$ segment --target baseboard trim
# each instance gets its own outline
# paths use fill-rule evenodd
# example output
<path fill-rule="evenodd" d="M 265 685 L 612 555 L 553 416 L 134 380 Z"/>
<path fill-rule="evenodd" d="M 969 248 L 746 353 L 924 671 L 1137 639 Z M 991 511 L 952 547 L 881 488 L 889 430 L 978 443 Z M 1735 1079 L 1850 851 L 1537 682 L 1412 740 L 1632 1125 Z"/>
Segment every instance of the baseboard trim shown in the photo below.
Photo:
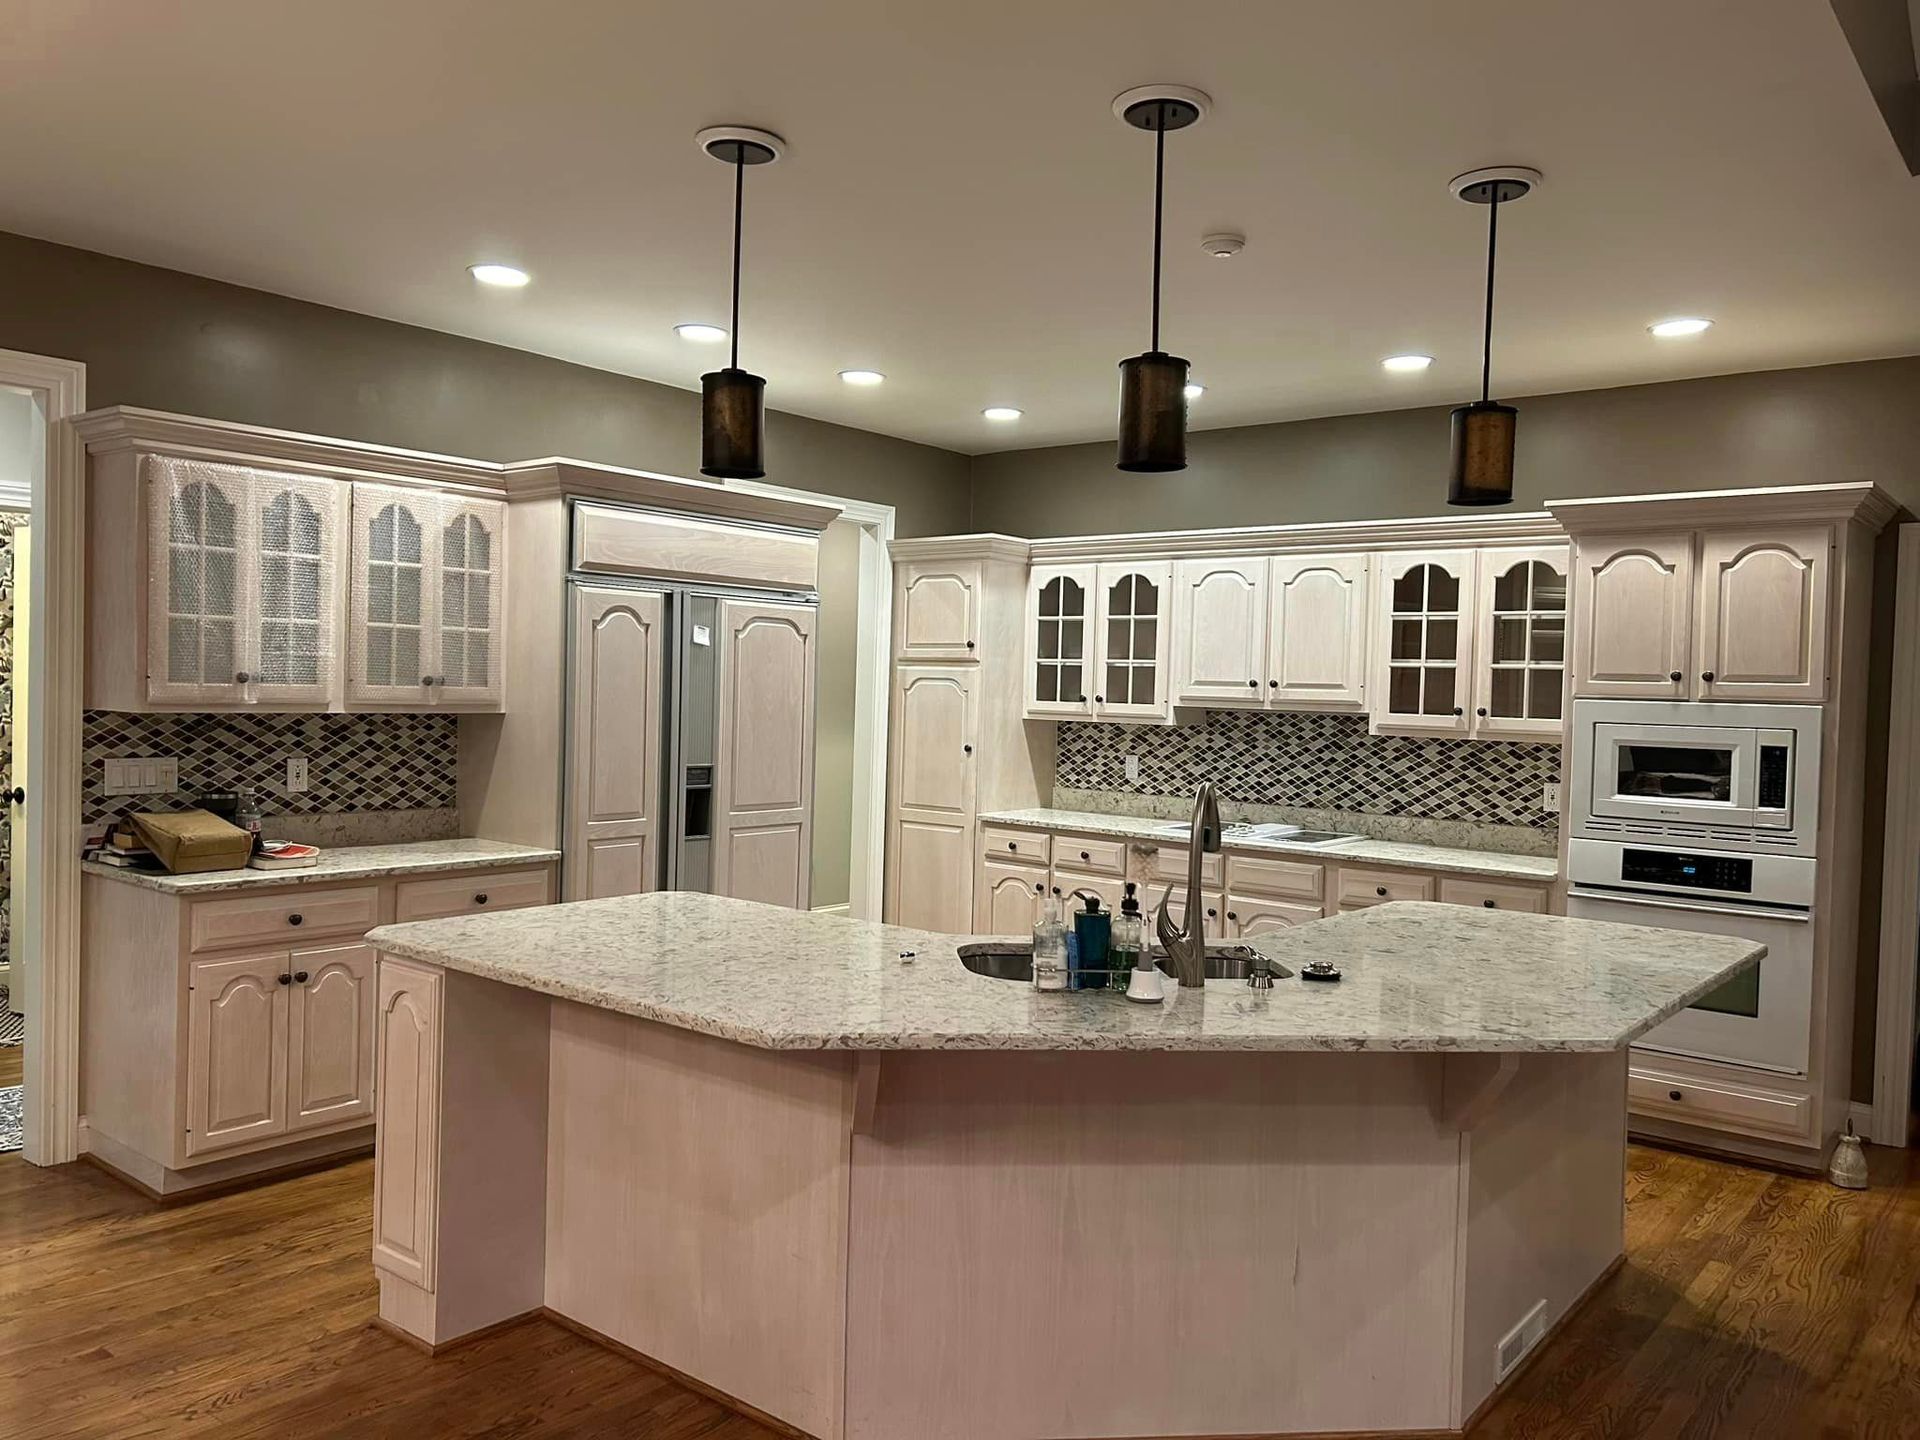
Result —
<path fill-rule="evenodd" d="M 370 1323 L 370 1327 L 386 1334 L 431 1357 L 441 1356 L 497 1334 L 548 1317 L 544 1309 L 538 1307 L 437 1344 L 427 1341 L 377 1315 Z"/>
<path fill-rule="evenodd" d="M 97 1148 L 84 1149 L 79 1159 L 138 1192 L 155 1204 L 170 1207 L 223 1195 L 264 1184 L 293 1178 L 364 1158 L 374 1153 L 372 1143 L 368 1141 L 351 1148 L 296 1160 L 278 1166 L 248 1171 L 202 1185 L 171 1191 L 162 1191 L 104 1158 Z"/>

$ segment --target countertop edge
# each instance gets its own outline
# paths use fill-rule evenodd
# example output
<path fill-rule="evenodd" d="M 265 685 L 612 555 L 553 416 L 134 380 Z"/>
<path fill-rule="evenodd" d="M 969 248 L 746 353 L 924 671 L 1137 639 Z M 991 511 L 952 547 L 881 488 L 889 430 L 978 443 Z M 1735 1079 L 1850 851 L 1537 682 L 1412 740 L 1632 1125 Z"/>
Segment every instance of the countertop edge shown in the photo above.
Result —
<path fill-rule="evenodd" d="M 131 869 L 82 860 L 82 873 L 165 894 L 187 897 L 283 885 L 312 885 L 380 878 L 396 875 L 441 873 L 497 868 L 514 865 L 551 864 L 563 858 L 561 851 L 538 847 L 514 848 L 506 852 L 460 856 L 423 856 L 418 859 L 388 860 L 334 868 L 314 867 L 269 871 L 249 868 L 182 875 L 161 871 Z"/>

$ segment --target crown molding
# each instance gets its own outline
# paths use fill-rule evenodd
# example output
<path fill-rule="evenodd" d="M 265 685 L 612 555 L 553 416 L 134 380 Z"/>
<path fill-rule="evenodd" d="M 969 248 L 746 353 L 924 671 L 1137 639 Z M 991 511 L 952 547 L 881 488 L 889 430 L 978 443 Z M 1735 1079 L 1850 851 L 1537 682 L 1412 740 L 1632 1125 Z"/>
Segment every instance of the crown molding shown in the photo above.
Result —
<path fill-rule="evenodd" d="M 264 464 L 300 472 L 387 482 L 409 482 L 498 493 L 503 489 L 502 468 L 495 463 L 126 406 L 95 409 L 75 418 L 74 425 L 91 456 L 130 451 L 245 464 Z"/>
<path fill-rule="evenodd" d="M 839 508 L 704 481 L 557 457 L 551 457 L 503 466 L 502 483 L 510 501 L 569 496 L 621 502 L 687 514 L 781 527 L 817 533 L 841 515 Z"/>
<path fill-rule="evenodd" d="M 1876 533 L 1894 518 L 1900 507 L 1890 495 L 1872 482 L 1854 482 L 1635 495 L 1548 501 L 1548 510 L 1570 534 L 1604 533 L 1623 529 L 1684 528 L 1700 525 L 1771 525 L 1787 522 L 1857 522 Z"/>
<path fill-rule="evenodd" d="M 933 560 L 976 559 L 1028 564 L 1031 542 L 996 532 L 947 536 L 921 537 L 894 540 L 889 547 L 891 558 L 897 562 Z"/>
<path fill-rule="evenodd" d="M 1033 563 L 1224 556 L 1248 557 L 1305 551 L 1452 548 L 1504 543 L 1557 542 L 1566 538 L 1559 524 L 1547 512 L 1525 512 L 1495 516 L 1446 516 L 1290 525 L 1048 538 L 1028 542 Z"/>

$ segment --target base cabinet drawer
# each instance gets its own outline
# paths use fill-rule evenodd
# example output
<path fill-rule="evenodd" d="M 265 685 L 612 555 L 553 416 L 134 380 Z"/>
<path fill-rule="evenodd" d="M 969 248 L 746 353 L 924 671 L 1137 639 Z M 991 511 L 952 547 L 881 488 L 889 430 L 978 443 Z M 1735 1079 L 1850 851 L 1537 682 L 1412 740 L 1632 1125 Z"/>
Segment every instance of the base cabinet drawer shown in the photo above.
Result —
<path fill-rule="evenodd" d="M 1708 1079 L 1668 1071 L 1643 1063 L 1637 1051 L 1629 1069 L 1629 1107 L 1635 1113 L 1716 1129 L 1725 1129 L 1767 1138 L 1806 1140 L 1813 1137 L 1817 1115 L 1811 1095 L 1719 1076 Z"/>
<path fill-rule="evenodd" d="M 282 890 L 270 895 L 194 902 L 189 923 L 189 948 L 194 952 L 240 945 L 289 945 L 319 936 L 350 935 L 356 939 L 378 923 L 378 886 L 370 885 L 347 888 Z"/>
<path fill-rule="evenodd" d="M 1052 863 L 1080 873 L 1119 877 L 1125 874 L 1127 843 L 1123 840 L 1082 835 L 1062 834 L 1053 837 Z"/>
<path fill-rule="evenodd" d="M 1050 862 L 1052 836 L 1047 832 L 982 825 L 982 858 L 1006 861 L 1019 861 L 1044 866 Z"/>
<path fill-rule="evenodd" d="M 1163 846 L 1149 852 L 1146 868 L 1147 879 L 1156 892 L 1168 884 L 1174 885 L 1177 891 L 1183 890 L 1186 881 L 1190 854 L 1188 848 Z M 1216 852 L 1201 855 L 1201 883 L 1204 888 L 1219 889 L 1225 884 L 1225 856 Z"/>
<path fill-rule="evenodd" d="M 434 879 L 401 882 L 396 891 L 396 923 L 541 905 L 549 902 L 549 873 L 545 868 L 513 872 L 456 874 Z"/>
<path fill-rule="evenodd" d="M 1338 873 L 1337 902 L 1341 909 L 1354 909 L 1396 901 L 1431 901 L 1434 897 L 1436 880 L 1431 876 L 1391 871 L 1342 867 Z"/>
<path fill-rule="evenodd" d="M 1295 902 L 1311 904 L 1317 911 L 1324 895 L 1325 868 L 1318 864 L 1235 853 L 1228 857 L 1227 889 L 1235 895 L 1258 895 Z"/>
<path fill-rule="evenodd" d="M 1439 885 L 1439 900 L 1443 903 L 1463 905 L 1521 913 L 1545 914 L 1548 908 L 1548 894 L 1544 888 L 1522 884 L 1443 878 Z"/>

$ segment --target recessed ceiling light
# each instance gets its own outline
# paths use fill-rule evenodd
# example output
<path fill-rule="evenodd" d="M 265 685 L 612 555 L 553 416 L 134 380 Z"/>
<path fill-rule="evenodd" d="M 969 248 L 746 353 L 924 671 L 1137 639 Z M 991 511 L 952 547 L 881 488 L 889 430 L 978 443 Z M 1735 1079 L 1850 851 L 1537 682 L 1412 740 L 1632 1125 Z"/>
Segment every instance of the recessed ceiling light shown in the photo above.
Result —
<path fill-rule="evenodd" d="M 1652 335 L 1662 338 L 1673 338 L 1697 335 L 1712 327 L 1713 321 L 1702 317 L 1675 317 L 1652 324 L 1648 328 Z"/>
<path fill-rule="evenodd" d="M 702 343 L 714 343 L 723 342 L 729 337 L 726 328 L 704 323 L 684 323 L 674 326 L 675 333 L 681 338 Z"/>
<path fill-rule="evenodd" d="M 1416 372 L 1426 370 L 1432 363 L 1433 357 L 1425 354 L 1410 353 L 1390 356 L 1382 359 L 1381 364 L 1383 368 L 1391 372 Z"/>
<path fill-rule="evenodd" d="M 1205 386 L 1196 382 L 1188 382 L 1184 388 L 1184 397 L 1190 401 L 1198 398 L 1205 393 Z"/>
<path fill-rule="evenodd" d="M 865 369 L 849 369 L 839 372 L 839 377 L 846 383 L 857 386 L 876 386 L 882 383 L 886 376 L 881 372 Z"/>
<path fill-rule="evenodd" d="M 987 420 L 999 422 L 1009 422 L 1019 420 L 1024 412 L 1017 408 L 1004 406 L 988 406 L 981 413 Z"/>
<path fill-rule="evenodd" d="M 478 282 L 491 286 L 510 288 L 519 288 L 528 284 L 530 277 L 527 272 L 512 266 L 494 263 L 481 263 L 468 266 L 470 275 Z"/>

